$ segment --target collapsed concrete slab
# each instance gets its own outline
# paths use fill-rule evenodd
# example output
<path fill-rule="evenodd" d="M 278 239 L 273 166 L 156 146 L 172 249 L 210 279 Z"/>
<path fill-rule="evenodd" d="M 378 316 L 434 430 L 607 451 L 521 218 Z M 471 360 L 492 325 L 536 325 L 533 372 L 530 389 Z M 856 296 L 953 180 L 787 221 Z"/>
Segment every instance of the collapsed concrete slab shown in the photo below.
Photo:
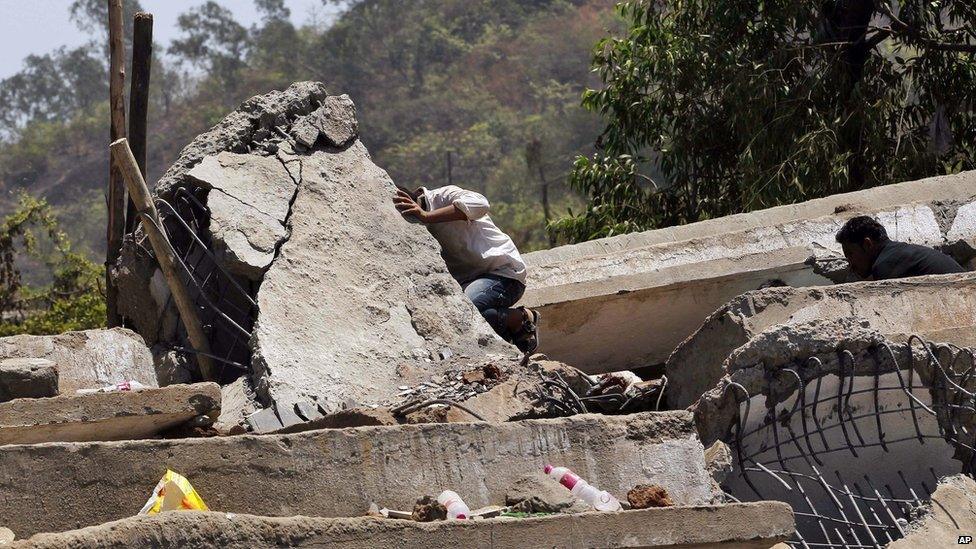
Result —
<path fill-rule="evenodd" d="M 542 309 L 543 353 L 591 373 L 662 364 L 675 346 L 692 333 L 709 313 L 744 291 L 772 285 L 817 286 L 848 281 L 847 265 L 833 236 L 849 217 L 865 214 L 876 216 L 894 239 L 939 247 L 966 265 L 976 254 L 972 245 L 976 232 L 976 171 L 963 174 L 908 182 L 681 226 L 603 239 L 526 254 L 529 280 L 522 304 Z"/>
<path fill-rule="evenodd" d="M 19 399 L 0 404 L 0 445 L 21 444 L 36 444 L 48 442 L 69 442 L 134 440 L 148 438 L 201 416 L 216 416 L 220 409 L 220 387 L 213 383 L 178 385 L 155 389 L 63 395 L 51 398 Z"/>
<path fill-rule="evenodd" d="M 294 435 L 242 436 L 204 439 L 50 444 L 0 447 L 0 516 L 20 537 L 87 526 L 131 516 L 143 505 L 148 493 L 168 467 L 188 477 L 210 508 L 228 512 L 283 516 L 302 514 L 329 517 L 356 516 L 364 513 L 372 501 L 390 508 L 410 509 L 419 496 L 453 488 L 472 508 L 503 503 L 510 484 L 550 463 L 565 465 L 596 485 L 622 497 L 635 484 L 651 482 L 665 487 L 677 505 L 699 505 L 713 501 L 701 446 L 688 411 L 617 416 L 582 415 L 569 418 L 490 424 L 485 423 L 412 425 L 316 431 Z"/>
<path fill-rule="evenodd" d="M 851 319 L 862 323 L 895 341 L 903 341 L 913 333 L 930 339 L 967 346 L 976 344 L 976 277 L 968 274 L 921 277 L 898 280 L 855 283 L 819 288 L 772 288 L 744 293 L 712 313 L 693 335 L 679 345 L 667 360 L 666 372 L 669 380 L 668 403 L 671 408 L 683 408 L 691 405 L 706 391 L 713 387 L 727 374 L 726 363 L 735 350 L 746 344 L 763 331 L 800 324 L 812 320 Z"/>
<path fill-rule="evenodd" d="M 93 389 L 128 381 L 137 381 L 145 386 L 156 387 L 157 383 L 152 355 L 141 337 L 130 330 L 119 328 L 71 332 L 50 336 L 21 335 L 0 338 L 0 358 L 44 359 L 53 362 L 57 370 L 60 393 L 70 393 L 80 389 Z"/>
<path fill-rule="evenodd" d="M 505 518 L 465 521 L 418 522 L 371 518 L 352 518 L 338 519 L 303 517 L 275 518 L 238 514 L 189 512 L 167 513 L 152 517 L 137 517 L 60 534 L 42 534 L 11 545 L 15 549 L 76 548 L 123 548 L 148 544 L 159 548 L 214 547 L 247 549 L 285 544 L 291 547 L 321 547 L 338 545 L 352 549 L 419 547 L 453 549 L 457 547 L 502 548 L 586 548 L 590 547 L 651 548 L 676 547 L 702 549 L 734 547 L 738 549 L 766 549 L 788 538 L 793 530 L 793 517 L 788 505 L 771 502 L 701 507 L 679 507 L 608 513 L 591 513 L 518 519 Z"/>
<path fill-rule="evenodd" d="M 359 138 L 354 106 L 348 96 L 329 96 L 322 84 L 305 82 L 249 100 L 188 146 L 155 188 L 161 201 L 174 207 L 160 209 L 179 254 L 187 256 L 205 324 L 213 326 L 210 346 L 225 366 L 250 376 L 259 404 L 289 413 L 297 406 L 311 405 L 329 413 L 394 397 L 400 384 L 417 383 L 468 362 L 477 363 L 492 354 L 515 354 L 515 349 L 497 337 L 450 276 L 439 254 L 439 245 L 422 225 L 407 223 L 391 204 L 396 188 L 387 173 L 375 165 Z M 127 243 L 114 274 L 129 291 L 121 307 L 156 350 L 187 349 L 166 289 L 160 288 L 154 262 L 134 243 Z"/>

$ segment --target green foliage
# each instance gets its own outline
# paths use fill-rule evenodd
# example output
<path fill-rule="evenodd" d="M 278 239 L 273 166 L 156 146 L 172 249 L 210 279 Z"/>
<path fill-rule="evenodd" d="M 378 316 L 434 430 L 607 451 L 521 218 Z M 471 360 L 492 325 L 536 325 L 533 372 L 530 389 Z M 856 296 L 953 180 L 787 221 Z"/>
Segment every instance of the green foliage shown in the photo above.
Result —
<path fill-rule="evenodd" d="M 60 229 L 51 208 L 46 202 L 22 194 L 18 209 L 4 220 L 0 229 L 0 336 L 24 333 L 35 334 L 54 334 L 66 331 L 102 327 L 105 317 L 105 303 L 99 288 L 102 270 L 82 254 L 72 251 L 70 241 Z M 24 268 L 30 269 L 35 283 L 26 282 L 22 274 Z"/>
<path fill-rule="evenodd" d="M 976 10 L 969 0 L 918 1 L 833 0 L 825 2 L 698 0 L 665 3 L 635 0 L 619 3 L 619 13 L 630 23 L 627 35 L 600 41 L 593 61 L 604 86 L 586 91 L 582 103 L 607 121 L 595 155 L 576 158 L 571 184 L 590 199 L 586 209 L 553 225 L 557 232 L 578 240 L 683 223 L 889 183 L 973 168 L 976 121 L 972 92 L 976 83 Z"/>

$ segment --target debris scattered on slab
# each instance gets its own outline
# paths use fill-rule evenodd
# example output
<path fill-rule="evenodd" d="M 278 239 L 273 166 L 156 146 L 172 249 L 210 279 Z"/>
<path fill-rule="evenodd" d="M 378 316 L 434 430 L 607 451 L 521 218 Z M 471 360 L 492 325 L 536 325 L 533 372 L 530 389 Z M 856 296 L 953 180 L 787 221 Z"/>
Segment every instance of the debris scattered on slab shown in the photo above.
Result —
<path fill-rule="evenodd" d="M 426 495 L 417 500 L 411 515 L 412 520 L 419 522 L 430 522 L 442 520 L 446 520 L 447 516 L 447 508 L 436 500 L 433 496 Z"/>
<path fill-rule="evenodd" d="M 627 499 L 632 509 L 643 509 L 661 507 L 670 507 L 674 505 L 673 501 L 667 491 L 662 487 L 657 485 L 641 484 L 631 489 L 627 494 Z"/>

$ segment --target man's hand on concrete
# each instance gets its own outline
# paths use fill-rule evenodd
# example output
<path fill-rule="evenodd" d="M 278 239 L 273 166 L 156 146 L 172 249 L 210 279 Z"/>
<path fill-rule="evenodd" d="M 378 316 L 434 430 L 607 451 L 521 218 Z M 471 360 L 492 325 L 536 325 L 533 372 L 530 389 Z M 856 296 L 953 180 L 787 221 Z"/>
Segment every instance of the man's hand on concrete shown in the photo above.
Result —
<path fill-rule="evenodd" d="M 426 222 L 426 213 L 411 195 L 403 191 L 398 189 L 396 195 L 393 200 L 395 206 L 404 218 L 413 218 L 422 223 Z"/>

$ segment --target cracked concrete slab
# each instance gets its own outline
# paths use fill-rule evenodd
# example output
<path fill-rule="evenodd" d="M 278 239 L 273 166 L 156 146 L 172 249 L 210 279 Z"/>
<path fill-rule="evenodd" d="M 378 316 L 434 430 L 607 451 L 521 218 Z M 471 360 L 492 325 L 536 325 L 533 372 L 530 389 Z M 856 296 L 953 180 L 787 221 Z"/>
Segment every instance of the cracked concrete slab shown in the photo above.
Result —
<path fill-rule="evenodd" d="M 206 157 L 186 174 L 190 181 L 209 191 L 207 202 L 210 212 L 210 232 L 218 258 L 229 271 L 246 277 L 251 280 L 260 281 L 266 268 L 270 265 L 280 244 L 287 236 L 285 224 L 297 186 L 290 173 L 277 157 L 223 152 L 217 155 Z"/>
<path fill-rule="evenodd" d="M 598 486 L 621 497 L 636 484 L 651 481 L 666 488 L 677 505 L 708 504 L 713 498 L 703 452 L 689 411 L 620 416 L 581 415 L 567 418 L 500 423 L 433 424 L 322 430 L 292 435 L 240 436 L 200 439 L 46 444 L 0 447 L 0 512 L 5 524 L 23 538 L 41 531 L 62 531 L 132 516 L 145 501 L 148 493 L 168 467 L 188 478 L 210 508 L 226 512 L 284 516 L 300 514 L 333 517 L 361 515 L 372 501 L 391 508 L 410 509 L 419 496 L 454 488 L 472 508 L 503 503 L 508 488 L 515 481 L 552 463 L 564 465 Z"/>
<path fill-rule="evenodd" d="M 437 243 L 424 227 L 405 222 L 392 205 L 395 187 L 387 173 L 374 164 L 359 137 L 354 105 L 348 96 L 329 96 L 320 83 L 296 83 L 286 90 L 252 98 L 211 130 L 195 139 L 161 180 L 156 193 L 167 199 L 188 193 L 205 204 L 209 219 L 199 225 L 203 242 L 212 242 L 217 263 L 238 277 L 247 294 L 233 303 L 198 303 L 214 330 L 211 346 L 215 353 L 234 352 L 233 361 L 248 368 L 260 405 L 290 412 L 296 404 L 311 403 L 330 413 L 349 405 L 377 404 L 396 395 L 399 383 L 414 383 L 469 362 L 480 362 L 491 356 L 516 355 L 516 349 L 498 338 L 447 272 Z M 122 286 L 134 291 L 123 299 L 122 310 L 161 352 L 170 347 L 186 347 L 165 291 L 153 291 L 154 269 L 138 268 L 139 248 L 129 243 L 115 272 Z M 214 287 L 203 295 L 237 295 L 219 272 L 209 279 Z M 196 260 L 214 270 L 198 248 Z"/>
<path fill-rule="evenodd" d="M 284 542 L 290 547 L 322 547 L 341 546 L 348 549 L 394 549 L 413 547 L 454 549 L 458 547 L 503 548 L 586 548 L 590 547 L 712 549 L 766 549 L 787 538 L 793 533 L 793 513 L 787 505 L 775 501 L 717 506 L 677 507 L 606 513 L 589 513 L 517 519 L 505 518 L 465 521 L 418 522 L 364 517 L 337 519 L 305 517 L 273 518 L 242 514 L 189 512 L 167 513 L 151 517 L 138 517 L 60 534 L 43 534 L 12 544 L 12 549 L 96 548 L 123 548 L 148 544 L 158 548 L 219 547 L 230 549 L 277 546 Z"/>

